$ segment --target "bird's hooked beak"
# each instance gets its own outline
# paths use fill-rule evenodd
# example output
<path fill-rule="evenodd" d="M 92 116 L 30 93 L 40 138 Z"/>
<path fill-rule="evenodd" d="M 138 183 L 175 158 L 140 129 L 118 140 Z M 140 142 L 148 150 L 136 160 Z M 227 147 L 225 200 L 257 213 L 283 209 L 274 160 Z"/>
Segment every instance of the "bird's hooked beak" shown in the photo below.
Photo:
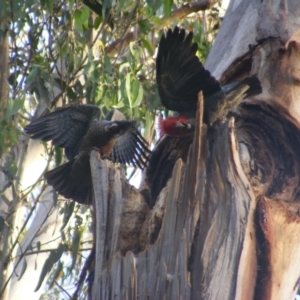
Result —
<path fill-rule="evenodd" d="M 178 122 L 176 123 L 175 128 L 180 129 L 190 129 L 192 128 L 190 123 L 184 123 L 180 121 L 176 121 Z"/>
<path fill-rule="evenodd" d="M 120 126 L 116 123 L 113 123 L 105 127 L 105 131 L 109 131 L 118 130 L 116 129 Z"/>

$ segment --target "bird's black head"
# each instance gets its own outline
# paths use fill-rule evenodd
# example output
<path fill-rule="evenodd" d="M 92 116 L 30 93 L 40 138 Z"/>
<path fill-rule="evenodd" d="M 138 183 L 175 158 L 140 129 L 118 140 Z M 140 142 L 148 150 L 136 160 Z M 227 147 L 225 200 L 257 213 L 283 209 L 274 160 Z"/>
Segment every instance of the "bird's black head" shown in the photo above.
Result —
<path fill-rule="evenodd" d="M 135 129 L 135 121 L 121 120 L 123 121 L 115 121 L 111 122 L 107 125 L 104 127 L 104 131 L 113 135 L 118 136 L 122 135 L 128 131 Z"/>

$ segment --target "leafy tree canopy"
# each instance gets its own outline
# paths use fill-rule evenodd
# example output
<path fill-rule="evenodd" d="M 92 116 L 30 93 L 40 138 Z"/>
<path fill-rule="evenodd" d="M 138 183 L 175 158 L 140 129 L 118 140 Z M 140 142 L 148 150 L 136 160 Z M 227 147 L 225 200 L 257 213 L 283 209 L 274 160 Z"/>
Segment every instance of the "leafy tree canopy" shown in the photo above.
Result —
<path fill-rule="evenodd" d="M 155 75 L 155 55 L 158 42 L 165 29 L 178 25 L 192 31 L 199 48 L 198 54 L 202 62 L 206 57 L 220 25 L 220 2 L 208 10 L 209 4 L 170 0 L 144 1 L 123 0 L 113 1 L 98 1 L 16 0 L 0 1 L 0 40 L 2 48 L 9 44 L 8 69 L 5 69 L 5 58 L 2 58 L 1 75 L 8 74 L 6 81 L 8 94 L 2 84 L 0 111 L 0 145 L 7 182 L 2 188 L 3 195 L 12 195 L 8 190 L 14 187 L 15 197 L 7 196 L 7 204 L 24 208 L 24 217 L 21 221 L 0 216 L 0 228 L 4 240 L 11 238 L 11 234 L 4 234 L 5 224 L 9 223 L 14 228 L 18 228 L 18 233 L 4 252 L 7 262 L 12 262 L 17 245 L 21 242 L 31 224 L 34 213 L 46 188 L 42 178 L 25 190 L 19 184 L 23 157 L 16 155 L 23 132 L 23 127 L 35 116 L 42 114 L 48 109 L 72 104 L 89 103 L 98 105 L 104 114 L 113 107 L 122 111 L 128 118 L 137 120 L 144 136 L 151 143 L 155 142 L 155 118 L 160 115 L 167 115 L 160 103 L 156 90 Z M 26 256 L 43 252 L 50 253 L 43 266 L 38 266 L 39 272 L 36 289 L 38 289 L 47 278 L 49 290 L 44 295 L 57 300 L 61 292 L 65 296 L 74 292 L 74 284 L 78 281 L 82 267 L 91 245 L 91 218 L 89 209 L 54 195 L 53 200 L 58 212 L 57 218 L 62 222 L 58 229 L 61 237 L 54 248 L 48 248 L 48 241 L 36 241 L 19 257 L 15 261 Z M 51 167 L 61 164 L 63 157 L 62 151 L 45 144 L 46 153 L 45 158 Z M 1 286 L 2 293 L 11 277 L 9 273 Z M 23 272 L 28 268 L 25 260 Z M 65 290 L 71 286 L 70 292 Z"/>

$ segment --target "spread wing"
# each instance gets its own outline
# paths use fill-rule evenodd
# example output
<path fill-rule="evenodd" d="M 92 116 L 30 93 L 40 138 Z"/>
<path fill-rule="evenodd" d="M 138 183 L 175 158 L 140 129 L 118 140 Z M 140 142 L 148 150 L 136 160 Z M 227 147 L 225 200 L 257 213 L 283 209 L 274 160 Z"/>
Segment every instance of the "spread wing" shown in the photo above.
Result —
<path fill-rule="evenodd" d="M 133 127 L 131 131 L 129 131 L 122 135 L 117 139 L 111 155 L 113 161 L 123 164 L 130 164 L 136 167 L 143 168 L 148 160 L 148 157 L 151 152 L 149 149 L 149 146 L 146 140 L 141 135 L 136 127 Z M 125 116 L 119 111 L 115 109 L 109 112 L 106 117 L 106 120 L 117 121 L 126 120 Z"/>
<path fill-rule="evenodd" d="M 94 120 L 99 119 L 100 115 L 100 109 L 94 105 L 76 105 L 56 110 L 33 121 L 24 128 L 25 132 L 30 135 L 32 139 L 40 139 L 44 141 L 48 141 L 52 140 L 53 145 L 65 148 L 65 154 L 69 160 L 73 159 L 77 154 L 83 138 Z"/>
<path fill-rule="evenodd" d="M 159 95 L 162 103 L 165 107 L 171 110 L 181 112 L 192 111 L 197 109 L 197 96 L 199 91 L 202 90 L 205 98 L 221 90 L 221 87 L 219 83 L 203 66 L 196 55 L 197 47 L 196 43 L 192 44 L 193 33 L 185 34 L 185 30 L 175 27 L 173 31 L 169 29 L 166 35 L 162 37 L 159 44 L 156 62 L 156 77 Z"/>

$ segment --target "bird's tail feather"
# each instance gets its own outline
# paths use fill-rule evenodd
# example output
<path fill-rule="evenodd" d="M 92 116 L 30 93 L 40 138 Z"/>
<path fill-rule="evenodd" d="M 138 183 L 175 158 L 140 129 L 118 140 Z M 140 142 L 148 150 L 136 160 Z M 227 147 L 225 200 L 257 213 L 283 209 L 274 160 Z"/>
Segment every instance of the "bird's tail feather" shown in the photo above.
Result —
<path fill-rule="evenodd" d="M 258 75 L 254 75 L 252 76 L 244 79 L 239 83 L 248 86 L 248 88 L 246 92 L 246 97 L 248 97 L 256 95 L 261 93 L 262 91 L 262 89 L 260 81 L 257 76 Z"/>
<path fill-rule="evenodd" d="M 245 78 L 239 82 L 228 85 L 227 88 L 225 85 L 225 96 L 223 100 L 225 103 L 228 102 L 228 104 L 232 102 L 236 103 L 236 106 L 242 99 L 259 94 L 262 92 L 262 88 L 259 80 L 257 77 L 257 75 L 253 75 L 253 76 Z"/>
<path fill-rule="evenodd" d="M 74 171 L 74 164 L 76 164 L 76 160 L 74 159 L 56 168 L 45 173 L 45 178 L 49 185 L 53 186 L 58 193 L 66 198 L 69 198 L 81 204 L 92 204 L 92 191 L 93 193 L 91 177 L 87 180 L 86 175 L 82 183 L 83 184 L 78 184 L 79 178 L 82 174 L 79 173 L 78 170 Z M 83 183 L 86 179 L 86 184 Z M 86 166 L 89 168 L 89 165 Z M 81 172 L 84 174 L 85 172 Z"/>

